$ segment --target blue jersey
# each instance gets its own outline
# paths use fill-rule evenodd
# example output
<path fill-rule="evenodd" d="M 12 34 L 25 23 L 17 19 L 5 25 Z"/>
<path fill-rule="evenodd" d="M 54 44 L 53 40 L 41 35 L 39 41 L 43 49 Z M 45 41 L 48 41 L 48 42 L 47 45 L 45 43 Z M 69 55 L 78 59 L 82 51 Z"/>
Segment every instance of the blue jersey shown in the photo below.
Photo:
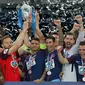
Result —
<path fill-rule="evenodd" d="M 82 60 L 80 55 L 79 54 L 75 54 L 77 55 L 74 55 L 69 58 L 66 59 L 70 62 L 68 63 L 71 63 L 75 65 L 76 73 L 77 81 L 82 81 L 83 76 L 82 71 L 82 67 L 81 69 L 82 64 Z M 80 70 L 81 70 L 81 71 L 80 72 Z"/>
<path fill-rule="evenodd" d="M 45 63 L 48 62 L 48 56 L 49 58 L 50 59 L 54 61 L 54 68 L 49 70 L 51 71 L 51 75 L 48 75 L 48 71 L 46 71 L 46 76 L 45 80 L 47 81 L 51 81 L 57 79 L 61 79 L 59 77 L 60 71 L 61 73 L 62 66 L 59 61 L 58 59 L 57 50 L 55 50 L 51 53 L 48 53 Z"/>
<path fill-rule="evenodd" d="M 25 80 L 28 81 L 32 81 L 38 79 L 40 79 L 44 71 L 45 67 L 45 61 L 46 55 L 46 51 L 39 51 L 33 55 L 31 56 L 35 58 L 36 65 L 35 63 L 35 65 L 31 67 L 32 74 L 30 75 L 27 69 L 27 68 L 26 66 L 26 71 Z M 30 59 L 29 55 L 26 60 L 29 61 L 29 57 Z M 31 80 L 30 78 L 31 75 Z"/>

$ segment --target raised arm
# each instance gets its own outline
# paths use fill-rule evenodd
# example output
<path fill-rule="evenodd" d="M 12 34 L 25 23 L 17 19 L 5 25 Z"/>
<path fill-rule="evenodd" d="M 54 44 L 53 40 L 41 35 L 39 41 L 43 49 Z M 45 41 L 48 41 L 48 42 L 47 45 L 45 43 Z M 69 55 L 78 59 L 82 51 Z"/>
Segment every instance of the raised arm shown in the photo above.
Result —
<path fill-rule="evenodd" d="M 76 40 L 77 39 L 79 32 L 78 33 L 79 28 L 79 24 L 75 23 L 74 24 L 72 30 L 69 32 L 72 32 L 75 36 Z"/>
<path fill-rule="evenodd" d="M 20 33 L 13 46 L 9 49 L 8 54 L 10 55 L 12 53 L 17 51 L 21 46 L 23 42 L 25 35 L 26 32 L 28 28 L 28 20 L 26 20 L 23 25 L 23 29 L 21 33 Z"/>
<path fill-rule="evenodd" d="M 18 50 L 19 55 L 21 55 L 25 53 L 24 46 L 27 48 L 30 47 L 29 35 L 30 25 L 32 19 L 31 18 L 31 14 L 28 18 L 28 27 L 27 25 L 28 31 L 25 32 L 25 34 L 23 46 L 21 46 Z"/>
<path fill-rule="evenodd" d="M 79 23 L 79 32 L 75 45 L 70 49 L 68 53 L 69 53 L 69 56 L 71 56 L 75 54 L 78 54 L 79 50 L 78 50 L 80 42 L 84 40 L 84 29 L 82 20 L 82 16 L 81 15 L 77 15 L 75 18 Z"/>
<path fill-rule="evenodd" d="M 27 31 L 25 34 L 24 43 L 27 47 L 30 47 L 30 43 Z"/>
<path fill-rule="evenodd" d="M 58 58 L 61 64 L 65 64 L 69 63 L 67 59 L 68 58 L 64 58 L 61 52 L 63 48 L 61 47 L 63 46 L 58 46 L 57 49 Z"/>
<path fill-rule="evenodd" d="M 61 21 L 59 20 L 54 20 L 54 22 L 58 27 L 59 33 L 58 31 L 59 39 L 59 45 L 62 46 L 63 46 L 63 33 L 61 25 Z"/>
<path fill-rule="evenodd" d="M 76 42 L 78 45 L 83 39 L 84 41 L 84 28 L 83 24 L 82 17 L 81 15 L 77 15 L 75 18 L 78 22 L 80 26 L 79 30 L 79 34 Z"/>
<path fill-rule="evenodd" d="M 40 17 L 39 19 L 39 14 L 36 10 L 36 34 L 40 40 L 41 44 L 44 40 L 44 37 L 39 27 L 39 21 Z"/>
<path fill-rule="evenodd" d="M 30 29 L 32 20 L 32 16 L 30 15 L 29 14 L 28 21 L 28 25 L 27 29 L 28 27 L 28 32 L 26 31 L 24 39 L 24 44 L 28 47 L 30 47 L 29 36 Z"/>

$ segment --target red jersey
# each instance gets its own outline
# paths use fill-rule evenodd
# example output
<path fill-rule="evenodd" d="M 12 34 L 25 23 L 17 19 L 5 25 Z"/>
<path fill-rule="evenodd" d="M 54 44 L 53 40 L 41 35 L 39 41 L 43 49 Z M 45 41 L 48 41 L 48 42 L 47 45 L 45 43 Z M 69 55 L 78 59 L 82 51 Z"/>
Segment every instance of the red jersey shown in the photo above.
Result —
<path fill-rule="evenodd" d="M 9 53 L 5 51 L 2 53 L 0 53 L 0 65 L 5 79 L 5 81 L 20 81 L 20 75 L 18 65 L 16 54 L 17 53 L 13 53 L 10 55 L 7 54 Z M 5 55 L 5 59 L 3 59 L 4 57 Z"/>

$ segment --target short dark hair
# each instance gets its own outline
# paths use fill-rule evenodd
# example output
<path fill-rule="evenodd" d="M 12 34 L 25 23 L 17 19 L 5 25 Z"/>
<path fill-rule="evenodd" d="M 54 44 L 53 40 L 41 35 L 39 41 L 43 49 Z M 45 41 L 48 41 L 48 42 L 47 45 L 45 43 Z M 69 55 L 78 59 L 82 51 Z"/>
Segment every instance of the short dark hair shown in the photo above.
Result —
<path fill-rule="evenodd" d="M 80 44 L 81 45 L 83 45 L 81 46 L 85 45 L 85 41 L 81 41 Z"/>
<path fill-rule="evenodd" d="M 48 39 L 52 39 L 53 41 L 54 42 L 55 42 L 55 38 L 54 37 L 49 35 L 49 37 L 48 35 L 45 39 L 45 41 Z"/>
<path fill-rule="evenodd" d="M 39 38 L 34 37 L 34 38 L 31 39 L 31 41 L 34 40 L 40 42 Z"/>
<path fill-rule="evenodd" d="M 67 35 L 72 35 L 75 41 L 76 39 L 76 38 L 74 34 L 75 33 L 69 32 L 65 34 L 64 38 L 66 38 Z"/>
<path fill-rule="evenodd" d="M 12 39 L 11 36 L 7 35 L 6 35 L 2 37 L 1 40 L 1 45 L 3 43 L 4 39 L 8 38 Z"/>

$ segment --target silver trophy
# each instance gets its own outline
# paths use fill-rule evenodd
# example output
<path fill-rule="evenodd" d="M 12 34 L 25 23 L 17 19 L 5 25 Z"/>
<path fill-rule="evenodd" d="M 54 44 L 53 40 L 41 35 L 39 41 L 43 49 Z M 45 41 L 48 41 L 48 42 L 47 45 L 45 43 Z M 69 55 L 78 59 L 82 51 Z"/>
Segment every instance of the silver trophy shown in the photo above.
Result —
<path fill-rule="evenodd" d="M 23 16 L 23 19 L 27 19 L 25 18 L 28 17 L 31 13 L 32 15 L 32 7 L 28 4 L 24 3 L 21 7 Z"/>

